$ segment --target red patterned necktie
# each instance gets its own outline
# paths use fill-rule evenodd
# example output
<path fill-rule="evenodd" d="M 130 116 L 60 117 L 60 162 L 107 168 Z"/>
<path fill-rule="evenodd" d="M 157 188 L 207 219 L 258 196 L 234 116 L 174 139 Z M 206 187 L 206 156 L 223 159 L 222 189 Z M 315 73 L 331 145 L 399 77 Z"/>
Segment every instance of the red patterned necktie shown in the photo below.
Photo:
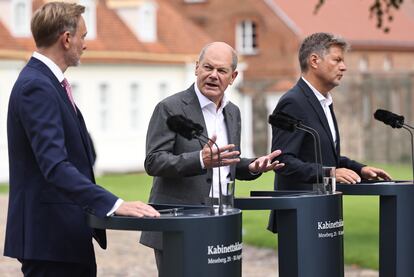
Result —
<path fill-rule="evenodd" d="M 76 113 L 76 108 L 72 93 L 72 88 L 70 84 L 69 83 L 65 77 L 61 83 L 62 85 L 65 89 L 67 93 L 67 95 Z"/>

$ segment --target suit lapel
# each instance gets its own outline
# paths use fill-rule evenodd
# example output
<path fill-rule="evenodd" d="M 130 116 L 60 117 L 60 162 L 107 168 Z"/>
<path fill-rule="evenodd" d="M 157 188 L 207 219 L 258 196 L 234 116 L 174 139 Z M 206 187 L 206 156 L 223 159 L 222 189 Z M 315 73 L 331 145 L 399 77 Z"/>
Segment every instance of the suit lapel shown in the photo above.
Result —
<path fill-rule="evenodd" d="M 336 152 L 339 158 L 340 154 L 340 137 L 339 130 L 336 118 L 333 107 L 333 104 L 330 105 L 330 109 L 332 116 L 333 120 L 336 134 Z"/>
<path fill-rule="evenodd" d="M 60 83 L 56 77 L 46 65 L 42 62 L 34 58 L 31 58 L 28 63 L 31 66 L 35 67 L 43 73 L 50 78 L 60 98 L 65 104 L 80 133 L 83 145 L 89 161 L 91 169 L 93 168 L 92 164 L 91 153 L 89 142 L 87 135 L 86 127 L 84 123 L 83 118 L 79 110 L 77 109 L 80 118 L 79 118 L 72 105 L 68 97 L 65 89 Z M 82 123 L 84 126 L 83 128 Z"/>
<path fill-rule="evenodd" d="M 237 124 L 234 118 L 233 114 L 230 110 L 229 106 L 228 105 L 224 108 L 223 112 L 224 114 L 224 118 L 226 126 L 228 138 L 228 144 L 235 144 L 237 139 L 236 138 L 237 128 Z"/>
<path fill-rule="evenodd" d="M 34 58 L 31 58 L 28 64 L 35 67 L 47 76 L 49 77 L 49 78 L 52 82 L 58 92 L 58 94 L 69 110 L 74 120 L 77 120 L 76 114 L 71 102 L 70 101 L 67 95 L 67 93 L 65 89 L 52 72 L 44 63 Z"/>
<path fill-rule="evenodd" d="M 77 112 L 78 122 L 79 129 L 80 127 L 80 132 L 85 150 L 91 167 L 91 171 L 92 181 L 95 182 L 94 173 L 92 169 L 93 167 L 93 162 L 94 158 L 92 152 L 92 147 L 90 144 L 92 143 L 89 137 L 89 135 L 82 115 L 79 109 L 76 106 Z"/>
<path fill-rule="evenodd" d="M 202 133 L 205 137 L 209 137 L 208 136 L 206 125 L 200 105 L 200 104 L 194 89 L 194 85 L 192 85 L 187 91 L 186 95 L 182 98 L 183 104 L 184 102 L 183 109 L 184 115 L 196 123 L 201 124 L 203 128 L 203 133 Z M 202 139 L 205 140 L 205 138 Z"/>
<path fill-rule="evenodd" d="M 185 95 L 182 99 L 183 104 L 183 108 L 182 108 L 185 116 L 190 119 L 196 123 L 200 124 L 203 128 L 203 132 L 202 133 L 203 135 L 202 140 L 204 140 L 206 144 L 209 136 L 207 130 L 206 125 L 199 101 L 197 97 L 196 93 L 194 89 L 194 83 L 188 90 L 187 88 L 187 92 Z M 211 168 L 206 171 L 207 178 L 212 178 L 213 172 Z M 205 183 L 208 185 L 208 190 L 210 186 L 210 184 Z"/>
<path fill-rule="evenodd" d="M 330 139 L 332 149 L 336 156 L 338 155 L 337 151 L 327 119 L 324 111 L 320 103 L 315 95 L 309 86 L 300 78 L 299 82 L 298 83 L 300 87 L 304 93 L 307 98 L 307 99 L 311 106 L 317 114 L 321 124 L 326 134 Z M 336 120 L 334 120 L 335 124 L 335 127 L 337 135 L 338 135 L 336 123 Z"/>
<path fill-rule="evenodd" d="M 234 144 L 236 145 L 235 150 L 241 151 L 240 150 L 240 148 L 238 144 L 237 133 L 240 129 L 237 125 L 237 121 L 234 117 L 234 112 L 231 110 L 230 103 L 223 109 L 223 111 L 226 128 L 228 139 L 228 144 Z M 230 166 L 230 178 L 231 180 L 235 180 L 235 175 L 236 167 L 237 166 L 234 165 Z"/>

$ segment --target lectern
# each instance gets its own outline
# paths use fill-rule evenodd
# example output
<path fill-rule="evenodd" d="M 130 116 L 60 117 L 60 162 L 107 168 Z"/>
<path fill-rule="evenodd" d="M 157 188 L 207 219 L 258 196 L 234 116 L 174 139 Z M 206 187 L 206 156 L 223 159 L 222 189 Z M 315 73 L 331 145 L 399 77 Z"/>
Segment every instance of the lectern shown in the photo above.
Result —
<path fill-rule="evenodd" d="M 349 185 L 341 184 L 337 184 L 337 190 L 342 192 L 346 195 L 378 195 L 380 199 L 380 220 L 379 263 L 379 273 L 380 277 L 414 277 L 414 222 L 413 218 L 414 206 L 414 185 L 412 182 L 400 181 L 392 182 L 362 183 Z"/>
<path fill-rule="evenodd" d="M 234 209 L 223 215 L 212 214 L 210 207 L 196 206 L 154 205 L 156 209 L 169 210 L 170 214 L 164 214 L 159 218 L 140 218 L 116 216 L 105 218 L 99 218 L 89 214 L 87 218 L 90 227 L 102 229 L 153 231 L 159 231 L 163 233 L 163 239 L 164 255 L 162 267 L 163 277 L 212 277 L 241 277 L 242 244 L 241 227 L 242 222 L 240 210 Z"/>
<path fill-rule="evenodd" d="M 245 210 L 275 210 L 277 214 L 279 266 L 279 277 L 344 277 L 343 246 L 343 227 L 342 204 L 342 194 L 338 192 L 330 194 L 318 194 L 308 191 L 267 191 L 265 192 L 251 192 L 252 197 L 248 198 L 235 198 L 235 207 Z"/>

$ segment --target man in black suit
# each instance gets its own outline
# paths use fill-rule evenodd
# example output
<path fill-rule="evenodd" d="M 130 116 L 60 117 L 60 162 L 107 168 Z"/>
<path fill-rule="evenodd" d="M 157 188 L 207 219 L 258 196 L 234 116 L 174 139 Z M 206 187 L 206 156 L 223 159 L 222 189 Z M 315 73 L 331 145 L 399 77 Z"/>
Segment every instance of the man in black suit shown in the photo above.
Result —
<path fill-rule="evenodd" d="M 113 214 L 135 216 L 160 216 L 152 207 L 141 202 L 125 202 L 96 184 L 93 172 L 94 159 L 91 142 L 81 113 L 73 101 L 70 88 L 64 74 L 68 67 L 78 65 L 81 55 L 86 48 L 85 38 L 87 31 L 82 14 L 86 8 L 80 5 L 61 2 L 49 2 L 36 11 L 33 17 L 31 26 L 37 49 L 21 72 L 12 90 L 9 102 L 7 124 L 10 180 L 10 189 L 4 255 L 18 259 L 21 263 L 24 276 L 96 277 L 96 266 L 92 238 L 96 239 L 102 247 L 106 247 L 105 230 L 93 230 L 87 225 L 85 214 L 90 213 L 102 218 Z"/>
<path fill-rule="evenodd" d="M 340 136 L 334 112 L 330 90 L 339 85 L 346 69 L 344 55 L 348 48 L 346 41 L 332 34 L 326 33 L 315 33 L 306 38 L 301 45 L 299 52 L 299 59 L 302 75 L 296 85 L 281 97 L 274 111 L 284 112 L 300 120 L 305 124 L 315 129 L 320 135 L 323 166 L 336 166 L 336 181 L 353 185 L 362 179 L 375 179 L 382 178 L 388 180 L 392 178 L 384 170 L 364 165 L 348 158 L 340 155 Z M 319 167 L 319 172 L 323 171 L 321 166 L 315 163 L 315 157 L 313 145 L 314 141 L 311 135 L 299 130 L 289 132 L 273 127 L 272 149 L 282 149 L 283 153 L 279 159 L 287 165 L 276 171 L 275 182 L 275 189 L 283 190 L 302 189 L 312 189 L 311 184 L 316 182 L 316 168 Z"/>
<path fill-rule="evenodd" d="M 218 179 L 220 175 L 223 183 L 235 179 L 252 180 L 260 176 L 260 173 L 282 167 L 277 161 L 273 161 L 282 151 L 276 150 L 269 154 L 255 159 L 239 158 L 240 150 L 241 118 L 239 108 L 227 99 L 225 92 L 228 86 L 232 85 L 237 75 L 237 55 L 233 48 L 223 42 L 214 42 L 205 46 L 200 53 L 195 69 L 196 82 L 186 90 L 175 94 L 163 100 L 156 106 L 150 121 L 147 134 L 145 169 L 149 175 L 154 176 L 150 199 L 151 203 L 186 204 L 207 204 L 206 199 L 210 197 L 218 198 Z M 185 138 L 169 130 L 166 122 L 169 116 L 179 114 L 183 115 L 204 127 L 203 135 L 212 139 L 201 149 L 200 143 L 196 140 L 189 141 Z M 142 232 L 141 243 L 155 249 L 157 265 L 159 269 L 162 258 L 162 238 L 160 234 L 155 232 Z M 216 141 L 220 148 L 218 151 L 211 141 Z M 220 166 L 221 175 L 217 171 Z M 220 151 L 220 160 L 217 158 Z"/>

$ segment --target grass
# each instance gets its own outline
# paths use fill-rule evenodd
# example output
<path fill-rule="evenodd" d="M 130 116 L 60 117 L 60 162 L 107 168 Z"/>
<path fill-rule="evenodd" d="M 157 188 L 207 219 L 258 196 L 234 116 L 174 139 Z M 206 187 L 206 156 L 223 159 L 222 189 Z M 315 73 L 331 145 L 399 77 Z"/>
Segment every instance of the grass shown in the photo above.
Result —
<path fill-rule="evenodd" d="M 378 264 L 379 258 L 378 254 L 379 226 L 378 218 L 379 210 L 379 204 L 378 197 L 374 196 L 344 196 L 343 202 L 344 210 L 344 230 L 345 264 L 354 264 L 367 268 L 378 269 Z M 144 174 L 125 174 L 123 175 L 109 175 L 97 178 L 97 182 L 104 187 L 125 200 L 140 200 L 146 202 L 151 188 L 152 178 Z M 275 235 L 266 230 L 269 215 L 269 211 L 243 211 L 243 242 L 260 247 L 277 248 L 277 240 Z M 237 181 L 236 197 L 242 197 L 249 196 L 251 190 L 272 190 L 274 177 L 273 173 L 265 173 L 257 180 L 250 182 Z M 383 168 L 391 174 L 394 179 L 411 179 L 411 165 L 373 165 Z M 0 193 L 8 193 L 8 186 L 0 185 Z"/>
<path fill-rule="evenodd" d="M 345 264 L 353 264 L 367 268 L 378 269 L 378 264 L 379 258 L 378 251 L 379 229 L 378 221 L 379 207 L 378 197 L 374 196 L 344 196 L 343 204 L 344 208 L 345 234 L 344 238 L 345 256 Z M 146 202 L 150 190 L 151 178 L 144 174 L 136 175 L 107 176 L 98 179 L 98 182 L 121 197 L 128 200 L 138 199 Z M 277 240 L 275 235 L 266 230 L 268 221 L 269 211 L 243 211 L 243 240 L 245 243 L 261 247 L 272 248 L 277 248 Z M 251 190 L 272 190 L 274 177 L 273 173 L 267 173 L 255 181 L 249 182 L 237 181 L 236 197 L 249 196 Z M 394 179 L 411 179 L 411 167 L 407 165 L 373 165 L 383 168 L 391 174 Z"/>
<path fill-rule="evenodd" d="M 0 193 L 3 194 L 8 193 L 9 189 L 8 185 L 4 184 L 0 184 Z"/>
<path fill-rule="evenodd" d="M 348 264 L 354 264 L 362 267 L 375 269 L 378 270 L 379 254 L 378 250 L 379 244 L 379 200 L 377 196 L 344 196 L 343 200 L 344 222 L 344 241 L 345 263 Z"/>
<path fill-rule="evenodd" d="M 344 218 L 344 237 L 345 259 L 345 264 L 355 264 L 364 267 L 378 270 L 379 266 L 379 255 L 378 251 L 379 243 L 379 200 L 377 196 L 344 196 L 343 202 Z M 375 164 L 373 165 L 382 168 L 392 175 L 393 179 L 400 180 L 412 180 L 412 170 L 411 165 L 389 165 Z"/>

